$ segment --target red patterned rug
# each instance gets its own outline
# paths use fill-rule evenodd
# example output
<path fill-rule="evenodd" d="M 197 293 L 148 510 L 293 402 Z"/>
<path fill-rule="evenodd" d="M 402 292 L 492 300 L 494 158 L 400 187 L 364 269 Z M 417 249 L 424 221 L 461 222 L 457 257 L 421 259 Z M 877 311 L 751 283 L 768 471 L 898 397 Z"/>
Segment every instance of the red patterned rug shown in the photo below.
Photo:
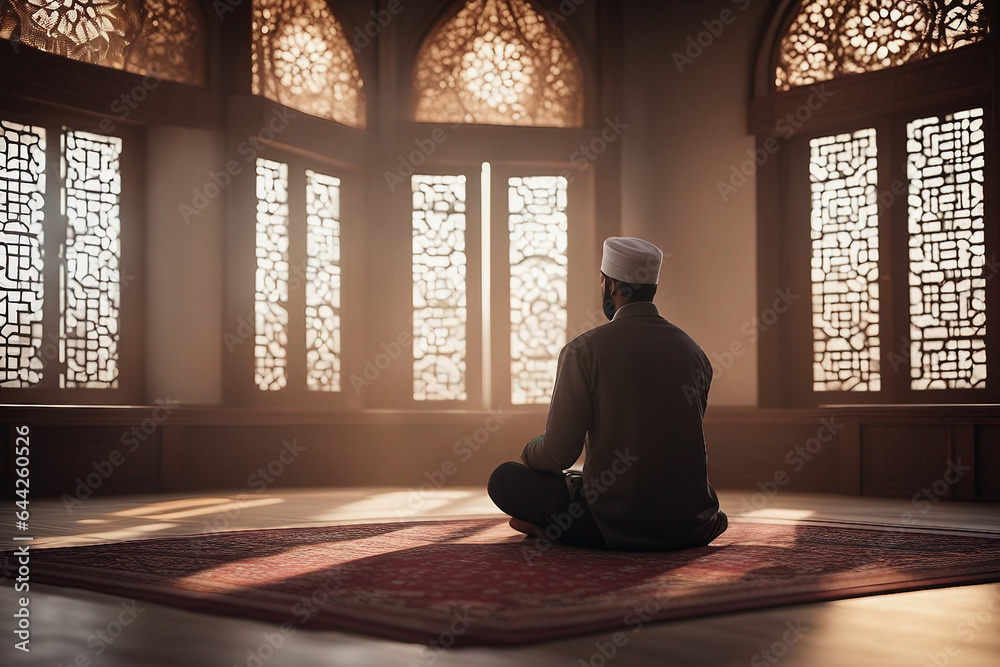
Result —
<path fill-rule="evenodd" d="M 32 551 L 31 581 L 84 588 L 211 613 L 247 617 L 317 629 L 354 631 L 397 640 L 429 643 L 434 646 L 518 644 L 604 630 L 637 631 L 652 621 L 930 587 L 1000 580 L 1000 539 L 985 536 L 905 532 L 822 525 L 772 524 L 732 521 L 727 532 L 708 547 L 668 553 L 629 553 L 596 551 L 518 538 L 500 518 L 245 531 Z"/>

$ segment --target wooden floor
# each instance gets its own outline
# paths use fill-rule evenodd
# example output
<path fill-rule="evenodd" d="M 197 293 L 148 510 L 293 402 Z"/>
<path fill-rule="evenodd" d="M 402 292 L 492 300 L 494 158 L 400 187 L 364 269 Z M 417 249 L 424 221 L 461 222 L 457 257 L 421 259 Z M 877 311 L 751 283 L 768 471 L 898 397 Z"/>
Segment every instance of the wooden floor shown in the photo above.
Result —
<path fill-rule="evenodd" d="M 128 627 L 107 645 L 96 633 L 112 629 L 130 599 L 34 584 L 31 588 L 31 652 L 15 651 L 12 616 L 17 596 L 7 579 L 0 591 L 2 618 L 0 664 L 62 666 L 305 667 L 310 665 L 422 667 L 528 665 L 577 667 L 611 665 L 790 665 L 969 666 L 994 667 L 1000 663 L 1000 583 L 887 595 L 646 625 L 605 661 L 599 646 L 610 646 L 611 631 L 512 649 L 479 648 L 434 652 L 424 647 L 335 632 L 298 631 L 271 653 L 265 640 L 276 628 L 271 624 L 199 614 L 140 602 Z M 481 488 L 442 490 L 424 498 L 407 489 L 367 489 L 270 492 L 250 495 L 227 494 L 118 497 L 110 500 L 92 499 L 69 511 L 59 500 L 31 501 L 33 549 L 226 530 L 499 515 Z M 902 525 L 906 515 L 915 515 L 910 527 L 940 527 L 1000 535 L 1000 505 L 937 502 L 923 514 L 908 500 L 780 493 L 752 510 L 748 494 L 721 492 L 722 507 L 731 516 L 761 522 L 788 521 Z M 0 522 L 9 536 L 13 526 Z M 795 626 L 800 638 L 787 630 Z"/>

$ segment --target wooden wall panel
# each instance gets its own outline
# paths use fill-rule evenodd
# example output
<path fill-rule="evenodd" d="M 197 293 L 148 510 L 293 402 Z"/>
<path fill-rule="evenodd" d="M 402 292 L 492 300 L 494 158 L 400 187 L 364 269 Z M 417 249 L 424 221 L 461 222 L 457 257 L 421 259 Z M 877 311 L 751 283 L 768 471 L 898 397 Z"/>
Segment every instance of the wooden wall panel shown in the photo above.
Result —
<path fill-rule="evenodd" d="M 974 424 L 959 424 L 954 426 L 952 432 L 953 438 L 952 453 L 956 467 L 962 474 L 957 476 L 953 489 L 953 499 L 959 501 L 974 501 L 976 497 L 977 475 L 981 473 L 976 466 L 976 429 Z M 967 466 L 971 470 L 965 470 Z M 952 476 L 957 475 L 953 471 Z"/>
<path fill-rule="evenodd" d="M 977 445 L 977 455 L 976 464 L 978 476 L 978 483 L 976 493 L 976 500 L 980 501 L 1000 503 L 1000 425 L 990 424 L 976 427 Z"/>
<path fill-rule="evenodd" d="M 143 492 L 218 491 L 253 493 L 262 488 L 396 486 L 406 488 L 484 485 L 494 467 L 502 461 L 516 460 L 525 442 L 544 430 L 545 412 L 501 412 L 505 422 L 491 433 L 483 431 L 490 413 L 454 411 L 369 411 L 359 412 L 220 409 L 182 406 L 157 412 L 152 406 L 106 407 L 84 406 L 53 407 L 1 406 L 0 425 L 5 434 L 14 423 L 32 425 L 32 497 L 75 495 L 78 478 L 84 480 L 119 450 L 123 463 L 98 484 L 94 495 Z M 910 498 L 937 483 L 938 499 L 1000 502 L 1000 411 L 988 406 L 937 408 L 847 406 L 826 409 L 794 410 L 712 407 L 705 424 L 711 482 L 719 489 L 748 491 L 747 498 L 769 491 L 869 494 Z M 12 498 L 10 448 L 0 463 L 0 497 Z M 960 462 L 967 469 L 952 483 L 947 483 L 948 462 Z M 135 425 L 146 427 L 150 434 L 131 452 Z M 284 441 L 306 447 L 296 456 L 287 450 L 281 462 Z M 462 442 L 477 434 L 488 437 L 476 449 Z M 271 481 L 257 472 L 272 465 L 281 472 Z"/>
<path fill-rule="evenodd" d="M 710 422 L 706 424 L 706 439 L 710 470 L 709 479 L 716 487 L 754 490 L 771 489 L 833 493 L 838 492 L 839 446 L 839 433 L 835 434 L 819 423 L 795 424 L 759 424 Z"/>
<path fill-rule="evenodd" d="M 80 500 L 104 495 L 147 492 L 155 491 L 159 487 L 160 453 L 160 427 L 150 427 L 148 434 L 140 429 L 135 434 L 128 425 L 89 425 L 81 426 L 50 424 L 31 425 L 31 493 L 33 497 L 69 495 Z"/>
<path fill-rule="evenodd" d="M 524 444 L 544 430 L 544 421 L 535 416 L 508 416 L 504 423 L 481 420 L 465 423 L 413 425 L 401 424 L 276 425 L 272 426 L 184 426 L 182 437 L 168 439 L 165 459 L 170 461 L 169 476 L 163 479 L 163 491 L 225 490 L 251 494 L 274 488 L 399 486 L 416 487 L 429 482 L 435 488 L 485 485 L 494 468 L 504 461 L 517 460 Z"/>
<path fill-rule="evenodd" d="M 863 495 L 910 497 L 921 492 L 923 488 L 931 486 L 946 473 L 951 456 L 951 436 L 948 426 L 880 426 L 866 425 L 861 428 L 861 486 Z M 952 498 L 952 488 L 949 484 L 945 494 L 938 498 Z"/>

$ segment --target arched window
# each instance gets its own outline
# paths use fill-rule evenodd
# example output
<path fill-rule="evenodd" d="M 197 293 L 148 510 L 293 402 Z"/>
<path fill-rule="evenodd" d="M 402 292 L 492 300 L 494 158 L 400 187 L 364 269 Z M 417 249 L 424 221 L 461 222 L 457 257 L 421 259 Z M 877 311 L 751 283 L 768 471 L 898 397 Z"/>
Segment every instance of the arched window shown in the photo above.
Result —
<path fill-rule="evenodd" d="M 565 128 L 584 128 L 585 96 L 583 67 L 568 38 L 551 18 L 526 0 L 469 0 L 443 18 L 422 42 L 413 68 L 413 119 L 418 123 L 437 123 L 437 128 L 417 127 L 415 133 L 430 133 L 428 142 L 417 138 L 416 145 L 462 146 L 450 157 L 470 166 L 463 168 L 429 159 L 406 152 L 408 162 L 421 167 L 410 179 L 412 234 L 412 281 L 413 399 L 420 402 L 445 401 L 466 405 L 545 405 L 550 398 L 559 351 L 573 332 L 600 323 L 579 311 L 588 283 L 570 277 L 586 275 L 591 249 L 593 193 L 588 162 L 578 148 L 593 141 L 594 132 L 582 129 L 570 135 Z M 564 137 L 576 136 L 565 148 L 546 149 L 538 140 L 546 131 L 553 147 Z M 614 142 L 618 135 L 606 126 L 596 131 Z M 498 140 L 511 149 L 498 156 Z M 393 187 L 402 180 L 390 176 L 386 181 Z"/>
<path fill-rule="evenodd" d="M 328 133 L 357 142 L 367 140 L 354 130 L 366 127 L 366 95 L 354 49 L 342 24 L 334 16 L 325 0 L 253 0 L 252 11 L 251 92 L 316 118 L 302 117 L 290 121 L 301 129 L 297 139 L 290 133 L 256 157 L 254 188 L 256 204 L 256 258 L 253 272 L 253 310 L 240 315 L 253 323 L 253 379 L 256 390 L 251 400 L 271 404 L 342 404 L 345 399 L 342 371 L 342 228 L 350 227 L 358 217 L 348 202 L 360 196 L 357 156 L 343 150 L 343 141 L 329 138 Z"/>
<path fill-rule="evenodd" d="M 34 67 L 59 75 L 60 83 L 39 76 L 39 104 L 7 103 L 0 110 L 0 227 L 8 261 L 0 319 L 0 388 L 5 400 L 40 402 L 76 400 L 82 402 L 133 401 L 142 396 L 142 293 L 127 286 L 137 279 L 141 285 L 142 249 L 142 129 L 122 121 L 145 100 L 152 99 L 159 79 L 204 86 L 206 52 L 204 20 L 197 0 L 14 0 L 0 4 L 0 37 L 10 41 L 15 59 L 9 60 L 12 74 L 30 77 Z M 110 105 L 89 95 L 95 81 L 122 81 L 127 92 Z M 86 63 L 151 77 L 156 81 L 133 86 L 126 75 L 91 77 L 91 69 L 77 63 Z M 178 116 L 159 113 L 149 103 L 129 121 L 174 123 Z M 61 102 L 55 109 L 45 96 L 55 89 L 63 100 L 79 100 L 80 113 Z M 51 56 L 21 52 L 25 46 L 79 62 L 50 65 Z M 189 90 L 179 94 L 196 98 L 204 92 Z"/>
<path fill-rule="evenodd" d="M 140 3 L 123 0 L 12 0 L 0 6 L 0 37 L 44 51 L 81 61 L 202 87 L 205 82 L 205 31 L 201 11 L 194 0 L 146 0 Z"/>
<path fill-rule="evenodd" d="M 995 323 L 1000 307 L 995 287 L 990 286 L 999 239 L 988 231 L 995 221 L 995 131 L 991 118 L 995 84 L 990 65 L 995 55 L 984 2 L 976 0 L 888 2 L 808 0 L 791 4 L 783 32 L 772 32 L 769 76 L 773 87 L 758 81 L 757 90 L 770 90 L 753 104 L 758 142 L 760 221 L 761 299 L 773 299 L 775 290 L 805 297 L 781 319 L 780 334 L 761 341 L 761 402 L 780 405 L 834 402 L 981 402 L 997 395 L 998 366 Z"/>
<path fill-rule="evenodd" d="M 332 14 L 324 0 L 253 0 L 252 92 L 309 114 L 363 129 L 366 123 L 366 104 L 362 78 L 355 58 L 342 26 Z"/>
<path fill-rule="evenodd" d="M 440 26 L 424 43 L 418 55 L 414 78 L 415 96 L 414 116 L 416 121 L 559 127 L 579 127 L 583 125 L 583 79 L 579 62 L 567 39 L 549 19 L 526 0 L 471 0 Z"/>
<path fill-rule="evenodd" d="M 918 2 L 906 0 L 810 0 L 804 2 L 782 38 L 775 74 L 775 85 L 779 91 L 847 75 L 874 71 L 897 66 L 980 42 L 987 35 L 987 14 L 983 0 L 925 0 Z"/>

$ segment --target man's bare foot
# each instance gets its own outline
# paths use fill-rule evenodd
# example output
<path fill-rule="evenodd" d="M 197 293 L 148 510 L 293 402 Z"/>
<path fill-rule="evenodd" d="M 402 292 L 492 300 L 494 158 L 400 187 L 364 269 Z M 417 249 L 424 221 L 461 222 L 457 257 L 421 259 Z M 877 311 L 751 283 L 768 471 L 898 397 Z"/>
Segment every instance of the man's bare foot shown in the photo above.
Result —
<path fill-rule="evenodd" d="M 544 530 L 526 521 L 515 518 L 511 518 L 509 522 L 510 527 L 515 530 L 531 537 L 542 538 L 544 537 Z"/>

